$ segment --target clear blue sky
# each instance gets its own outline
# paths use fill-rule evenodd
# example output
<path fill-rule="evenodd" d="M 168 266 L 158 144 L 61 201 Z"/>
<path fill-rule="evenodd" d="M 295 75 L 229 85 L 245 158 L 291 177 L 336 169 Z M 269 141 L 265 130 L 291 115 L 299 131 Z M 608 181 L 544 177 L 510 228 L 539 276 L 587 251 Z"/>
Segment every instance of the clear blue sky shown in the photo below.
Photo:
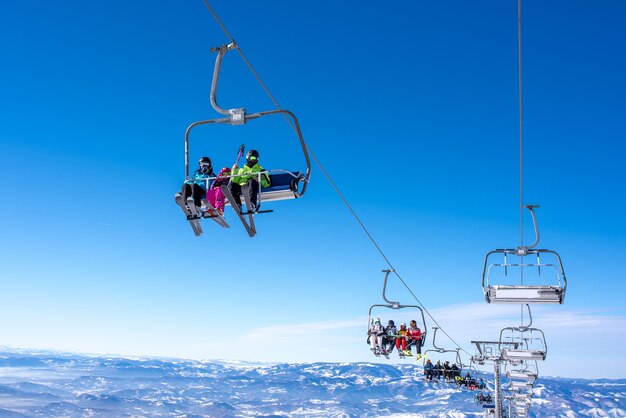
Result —
<path fill-rule="evenodd" d="M 370 359 L 364 337 L 368 307 L 380 300 L 383 262 L 316 166 L 305 199 L 271 204 L 274 213 L 257 218 L 259 236 L 250 240 L 231 214 L 229 231 L 205 222 L 205 236 L 196 238 L 172 199 L 184 177 L 183 132 L 191 121 L 216 117 L 208 101 L 214 56 L 208 48 L 228 42 L 202 2 L 111 1 L 104 4 L 78 2 L 25 4 L 6 2 L 0 8 L 0 106 L 1 263 L 0 345 L 111 353 L 279 361 L 357 361 Z M 215 2 L 215 9 L 282 106 L 298 114 L 307 141 L 404 278 L 459 342 L 495 338 L 501 326 L 516 324 L 517 307 L 495 308 L 484 304 L 479 280 L 485 252 L 518 243 L 518 142 L 516 2 L 493 1 L 465 2 Z M 536 325 L 545 327 L 551 350 L 544 371 L 562 375 L 626 376 L 626 362 L 621 358 L 626 320 L 624 305 L 626 248 L 624 141 L 626 108 L 625 3 L 607 1 L 524 2 L 525 201 L 540 204 L 541 245 L 561 253 L 570 284 L 565 305 L 536 309 Z M 201 127 L 192 135 L 191 160 L 210 154 L 216 166 L 231 165 L 239 143 L 259 149 L 264 167 L 300 169 L 305 165 L 292 132 L 281 118 L 238 127 Z M 226 57 L 218 100 L 225 107 L 245 107 L 251 111 L 272 109 L 271 103 L 235 53 Z M 588 342 L 602 359 L 585 371 L 571 369 L 571 362 L 589 362 Z M 394 283 L 389 291 L 406 304 L 413 300 Z"/>

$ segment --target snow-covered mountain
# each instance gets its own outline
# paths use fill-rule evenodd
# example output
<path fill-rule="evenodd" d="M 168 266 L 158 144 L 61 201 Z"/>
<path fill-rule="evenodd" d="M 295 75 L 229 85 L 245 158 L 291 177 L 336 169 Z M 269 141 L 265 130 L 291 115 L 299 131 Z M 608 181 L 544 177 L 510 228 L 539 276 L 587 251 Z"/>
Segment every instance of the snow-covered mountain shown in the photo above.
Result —
<path fill-rule="evenodd" d="M 475 392 L 457 388 L 452 384 L 423 381 L 421 366 L 414 364 L 387 365 L 363 363 L 261 364 L 231 362 L 112 358 L 71 355 L 0 352 L 0 417 L 82 416 L 97 417 L 145 416 L 210 417 L 291 417 L 372 417 L 376 416 L 457 417 L 482 416 L 482 408 L 474 400 Z M 626 417 L 626 380 L 589 380 L 540 377 L 535 387 L 530 416 L 538 417 Z"/>

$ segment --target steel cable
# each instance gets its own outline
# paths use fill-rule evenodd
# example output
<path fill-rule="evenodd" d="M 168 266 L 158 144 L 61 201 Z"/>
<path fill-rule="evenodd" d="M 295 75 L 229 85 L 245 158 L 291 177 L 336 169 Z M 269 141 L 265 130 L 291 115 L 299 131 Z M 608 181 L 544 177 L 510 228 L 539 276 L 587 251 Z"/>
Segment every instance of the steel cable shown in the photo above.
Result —
<path fill-rule="evenodd" d="M 396 276 L 415 300 L 424 310 L 428 316 L 447 337 L 462 351 L 471 357 L 471 354 L 461 347 L 445 330 L 437 321 L 415 294 L 409 286 L 396 270 L 389 259 L 351 206 L 330 175 L 325 169 L 306 142 L 305 145 L 312 158 L 320 169 L 356 221 L 379 253 Z M 282 108 L 251 64 L 241 49 L 207 0 L 202 0 L 228 39 L 238 47 L 236 48 L 243 60 L 278 110 L 282 110 Z M 295 126 L 285 115 L 285 119 L 295 132 Z"/>

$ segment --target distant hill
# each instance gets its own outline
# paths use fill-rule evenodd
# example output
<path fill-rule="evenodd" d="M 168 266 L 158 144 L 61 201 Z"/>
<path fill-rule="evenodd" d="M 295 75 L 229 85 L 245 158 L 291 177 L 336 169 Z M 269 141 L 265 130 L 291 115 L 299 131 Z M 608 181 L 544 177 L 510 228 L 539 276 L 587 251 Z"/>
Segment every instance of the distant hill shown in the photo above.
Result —
<path fill-rule="evenodd" d="M 379 416 L 432 417 L 463 417 L 482 416 L 482 408 L 474 400 L 475 392 L 457 388 L 451 384 L 424 381 L 421 367 L 415 364 L 389 365 L 362 363 L 334 363 L 282 364 L 233 362 L 111 358 L 59 354 L 0 352 L 0 417 L 84 416 L 101 417 L 149 416 L 220 417 L 324 417 L 375 417 Z M 540 378 L 535 388 L 531 417 L 626 417 L 626 380 L 595 380 L 552 378 Z M 485 373 L 484 378 L 490 383 L 490 376 Z"/>

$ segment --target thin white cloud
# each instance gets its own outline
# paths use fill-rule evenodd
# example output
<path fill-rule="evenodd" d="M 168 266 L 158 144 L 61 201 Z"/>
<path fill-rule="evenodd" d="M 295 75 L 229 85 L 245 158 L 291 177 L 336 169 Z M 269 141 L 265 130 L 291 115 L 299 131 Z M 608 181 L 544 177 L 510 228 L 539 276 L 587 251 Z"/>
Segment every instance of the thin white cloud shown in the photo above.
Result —
<path fill-rule="evenodd" d="M 287 325 L 277 325 L 257 328 L 241 336 L 240 339 L 246 341 L 255 341 L 269 339 L 285 342 L 292 340 L 296 340 L 301 342 L 303 338 L 308 339 L 317 339 L 327 334 L 333 334 L 339 332 L 343 333 L 349 329 L 355 329 L 362 326 L 366 323 L 364 319 L 360 318 L 359 319 L 337 320 Z"/>

